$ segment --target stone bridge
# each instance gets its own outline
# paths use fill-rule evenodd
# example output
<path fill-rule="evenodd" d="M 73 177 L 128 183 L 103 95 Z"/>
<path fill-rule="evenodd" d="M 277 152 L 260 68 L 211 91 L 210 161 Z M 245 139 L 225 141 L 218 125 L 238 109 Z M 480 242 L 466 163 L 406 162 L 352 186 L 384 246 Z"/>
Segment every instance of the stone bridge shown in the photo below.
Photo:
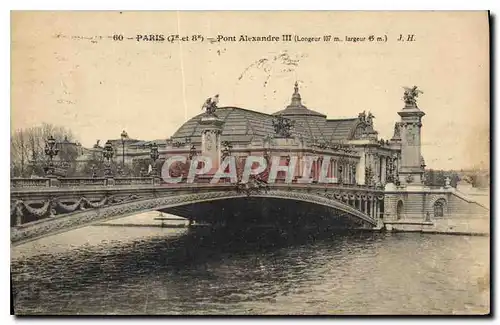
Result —
<path fill-rule="evenodd" d="M 359 227 L 371 228 L 377 225 L 379 217 L 383 212 L 383 191 L 363 186 L 348 186 L 337 184 L 268 184 L 196 183 L 162 184 L 159 179 L 149 178 L 124 178 L 120 179 L 90 178 L 72 179 L 66 178 L 57 180 L 42 178 L 38 179 L 11 179 L 11 243 L 17 244 L 98 222 L 154 210 L 173 214 L 200 222 L 240 226 L 263 223 L 281 226 L 296 227 L 315 225 L 325 225 L 343 228 Z"/>

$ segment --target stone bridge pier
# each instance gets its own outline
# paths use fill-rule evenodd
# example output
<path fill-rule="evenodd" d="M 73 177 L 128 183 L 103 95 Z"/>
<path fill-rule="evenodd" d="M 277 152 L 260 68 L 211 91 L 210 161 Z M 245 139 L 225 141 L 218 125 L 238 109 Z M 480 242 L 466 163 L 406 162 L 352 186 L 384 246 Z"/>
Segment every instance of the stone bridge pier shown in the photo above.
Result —
<path fill-rule="evenodd" d="M 384 205 L 384 215 L 383 222 L 387 230 L 406 231 L 453 232 L 457 231 L 469 233 L 478 232 L 490 232 L 483 227 L 478 228 L 473 225 L 480 222 L 489 226 L 489 208 L 473 200 L 453 187 L 432 188 L 423 186 L 397 186 L 391 184 L 386 187 Z"/>

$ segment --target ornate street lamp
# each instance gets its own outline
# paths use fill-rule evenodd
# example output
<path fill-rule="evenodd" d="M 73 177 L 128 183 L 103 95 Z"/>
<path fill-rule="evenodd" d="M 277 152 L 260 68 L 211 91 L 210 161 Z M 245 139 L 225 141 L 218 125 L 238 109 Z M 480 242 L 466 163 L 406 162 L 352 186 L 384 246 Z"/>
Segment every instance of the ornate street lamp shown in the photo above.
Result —
<path fill-rule="evenodd" d="M 90 169 L 91 173 L 91 177 L 94 178 L 97 176 L 96 174 L 97 169 L 95 164 L 92 164 L 91 168 Z"/>
<path fill-rule="evenodd" d="M 120 136 L 121 136 L 122 148 L 122 165 L 123 171 L 125 168 L 125 141 L 128 137 L 127 131 L 123 130 Z"/>
<path fill-rule="evenodd" d="M 266 162 L 268 167 L 271 167 L 269 166 L 271 161 L 271 156 L 268 149 L 265 149 L 263 155 L 264 158 Z"/>
<path fill-rule="evenodd" d="M 49 158 L 48 164 L 47 165 L 44 169 L 47 176 L 50 176 L 54 174 L 54 169 L 53 157 L 57 155 L 59 151 L 59 147 L 58 149 L 56 145 L 56 140 L 54 139 L 52 135 L 50 135 L 46 141 L 45 146 L 45 153 Z"/>
<path fill-rule="evenodd" d="M 193 144 L 190 149 L 189 158 L 189 160 L 192 160 L 196 155 L 197 157 L 197 153 L 195 145 Z"/>
<path fill-rule="evenodd" d="M 151 146 L 150 152 L 150 156 L 153 161 L 152 171 L 151 172 L 154 177 L 158 175 L 156 175 L 157 173 L 156 162 L 159 157 L 158 146 L 155 142 Z"/>
<path fill-rule="evenodd" d="M 111 162 L 110 161 L 112 158 L 114 154 L 114 149 L 109 139 L 104 146 L 103 154 L 104 158 L 106 158 L 107 161 L 105 165 L 105 176 L 112 176 L 111 166 Z"/>
<path fill-rule="evenodd" d="M 231 154 L 232 145 L 231 144 L 229 141 L 223 141 L 222 144 L 223 147 L 222 152 L 222 158 L 224 159 L 226 157 L 230 156 Z"/>

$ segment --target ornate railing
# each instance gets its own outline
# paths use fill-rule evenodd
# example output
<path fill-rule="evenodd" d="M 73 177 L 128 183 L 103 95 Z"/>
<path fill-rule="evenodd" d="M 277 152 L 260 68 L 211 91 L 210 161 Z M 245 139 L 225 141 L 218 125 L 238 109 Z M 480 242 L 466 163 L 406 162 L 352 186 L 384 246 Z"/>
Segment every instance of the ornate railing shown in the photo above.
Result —
<path fill-rule="evenodd" d="M 155 180 L 151 177 L 146 178 L 136 177 L 130 177 L 126 178 L 116 178 L 114 179 L 115 185 L 154 185 L 153 180 Z"/>
<path fill-rule="evenodd" d="M 40 178 L 15 178 L 11 179 L 11 188 L 16 189 L 26 189 L 35 188 L 39 189 L 46 188 L 47 190 L 54 187 L 86 187 L 139 186 L 181 187 L 191 187 L 213 185 L 217 185 L 228 186 L 233 185 L 237 187 L 238 183 L 231 184 L 231 178 L 222 178 L 215 184 L 211 183 L 212 178 L 197 175 L 192 182 L 188 182 L 187 178 L 182 178 L 180 182 L 176 183 L 167 183 L 159 178 L 147 177 L 131 177 L 109 178 L 60 178 L 56 179 Z M 278 179 L 275 183 L 266 183 L 267 186 L 271 186 L 290 188 L 340 189 L 376 192 L 384 189 L 363 185 L 336 183 L 321 183 L 313 182 L 308 184 L 298 182 L 294 180 L 290 183 L 286 183 L 285 180 Z"/>
<path fill-rule="evenodd" d="M 27 188 L 36 187 L 46 187 L 50 186 L 50 179 L 46 178 L 12 178 L 11 181 L 11 187 L 17 188 L 20 187 L 29 187 Z"/>
<path fill-rule="evenodd" d="M 69 187 L 88 186 L 105 186 L 106 184 L 106 179 L 104 178 L 60 178 L 59 180 L 58 178 L 59 186 L 64 187 Z"/>

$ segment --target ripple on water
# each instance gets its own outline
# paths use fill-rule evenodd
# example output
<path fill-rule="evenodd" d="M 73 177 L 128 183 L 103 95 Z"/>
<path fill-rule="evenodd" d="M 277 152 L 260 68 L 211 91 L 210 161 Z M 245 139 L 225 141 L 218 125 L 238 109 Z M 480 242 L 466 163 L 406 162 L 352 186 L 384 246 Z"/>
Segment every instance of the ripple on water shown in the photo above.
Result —
<path fill-rule="evenodd" d="M 296 236 L 293 240 L 274 234 L 248 234 L 244 236 L 219 233 L 192 232 L 188 234 L 170 229 L 152 228 L 87 227 L 13 248 L 11 265 L 16 314 L 143 314 L 387 314 L 425 314 L 486 313 L 489 309 L 489 288 L 483 284 L 489 280 L 489 238 L 411 234 L 342 234 L 322 236 Z"/>

